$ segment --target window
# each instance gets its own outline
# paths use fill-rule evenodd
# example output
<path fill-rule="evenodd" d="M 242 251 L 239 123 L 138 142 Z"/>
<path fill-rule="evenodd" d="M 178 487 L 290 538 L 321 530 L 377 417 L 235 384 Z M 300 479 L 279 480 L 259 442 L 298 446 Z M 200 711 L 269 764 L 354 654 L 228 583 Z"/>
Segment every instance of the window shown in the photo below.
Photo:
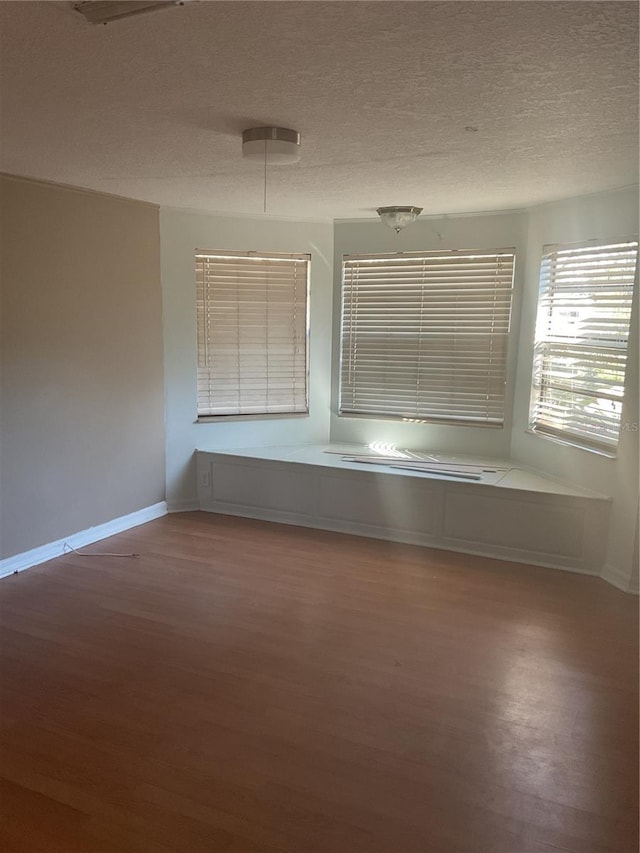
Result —
<path fill-rule="evenodd" d="M 308 413 L 307 391 L 307 298 L 310 259 L 308 255 L 284 255 L 198 251 L 196 257 L 198 369 L 197 374 L 197 410 L 198 417 Z"/>
<path fill-rule="evenodd" d="M 554 246 L 545 247 L 540 270 L 540 286 L 535 341 L 530 418 L 530 429 L 537 433 L 585 448 L 613 452 L 618 442 L 624 393 L 628 338 L 637 254 L 637 242 L 621 242 L 607 245 Z"/>
<path fill-rule="evenodd" d="M 507 350 L 515 258 L 514 249 L 455 251 L 344 256 L 343 267 L 340 397 L 340 413 L 477 426 L 502 426 L 504 418 Z"/>

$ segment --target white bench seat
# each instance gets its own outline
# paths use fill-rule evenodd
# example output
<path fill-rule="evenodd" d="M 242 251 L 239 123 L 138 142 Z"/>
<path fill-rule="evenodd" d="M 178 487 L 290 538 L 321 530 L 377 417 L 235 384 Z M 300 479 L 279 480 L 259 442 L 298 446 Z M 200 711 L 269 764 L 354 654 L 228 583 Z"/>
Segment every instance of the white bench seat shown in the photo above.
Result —
<path fill-rule="evenodd" d="M 385 539 L 600 575 L 605 555 L 610 501 L 607 497 L 524 468 L 509 459 L 492 459 L 442 453 L 410 454 L 393 459 L 392 464 L 406 465 L 416 461 L 430 470 L 405 470 L 389 466 L 385 457 L 378 465 L 355 460 L 375 456 L 375 450 L 351 445 L 323 445 L 319 444 L 197 452 L 198 492 L 200 509 Z"/>

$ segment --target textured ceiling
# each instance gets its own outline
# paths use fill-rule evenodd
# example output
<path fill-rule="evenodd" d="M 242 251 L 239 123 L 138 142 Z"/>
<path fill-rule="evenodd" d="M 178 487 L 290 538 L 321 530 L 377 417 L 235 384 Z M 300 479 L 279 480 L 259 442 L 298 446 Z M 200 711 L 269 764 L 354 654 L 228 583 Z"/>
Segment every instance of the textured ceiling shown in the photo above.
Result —
<path fill-rule="evenodd" d="M 367 217 L 380 205 L 415 204 L 434 214 L 519 207 L 638 182 L 638 5 L 634 2 L 389 2 L 198 2 L 101 26 L 91 26 L 65 2 L 0 2 L 2 123 L 1 170 L 86 187 L 171 206 L 252 214 L 262 212 L 262 166 L 241 158 L 241 130 L 266 123 L 291 127 L 302 133 L 302 158 L 298 164 L 269 170 L 269 212 L 278 215 L 325 218 Z"/>

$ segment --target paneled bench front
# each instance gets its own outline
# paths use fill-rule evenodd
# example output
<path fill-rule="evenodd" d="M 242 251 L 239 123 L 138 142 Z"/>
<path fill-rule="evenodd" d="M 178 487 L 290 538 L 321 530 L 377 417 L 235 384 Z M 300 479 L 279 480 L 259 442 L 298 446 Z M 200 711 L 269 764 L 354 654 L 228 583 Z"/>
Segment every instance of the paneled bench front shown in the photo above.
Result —
<path fill-rule="evenodd" d="M 387 465 L 345 461 L 343 457 L 366 449 L 326 445 L 306 445 L 291 447 L 256 448 L 219 452 L 197 451 L 198 496 L 201 510 L 292 524 L 457 551 L 591 574 L 601 574 L 606 546 L 610 501 L 607 497 L 568 485 L 520 467 L 508 460 L 483 460 L 434 454 L 443 473 L 393 469 Z M 479 470 L 478 479 L 466 480 L 460 471 Z"/>

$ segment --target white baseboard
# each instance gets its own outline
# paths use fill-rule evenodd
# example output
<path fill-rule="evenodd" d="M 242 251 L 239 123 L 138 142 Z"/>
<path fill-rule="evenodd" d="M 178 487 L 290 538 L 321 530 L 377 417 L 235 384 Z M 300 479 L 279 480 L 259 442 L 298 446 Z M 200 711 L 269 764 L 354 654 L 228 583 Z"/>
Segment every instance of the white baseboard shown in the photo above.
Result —
<path fill-rule="evenodd" d="M 309 515 L 304 517 L 298 513 L 262 508 L 251 508 L 217 502 L 201 505 L 200 510 L 217 514 L 234 516 L 324 530 L 351 535 L 421 546 L 436 550 L 442 550 L 533 566 L 598 577 L 598 572 L 576 565 L 563 565 L 560 561 L 546 560 L 535 552 L 511 549 L 484 543 L 455 542 L 449 539 L 409 531 L 405 531 L 353 522 L 342 522 L 335 519 L 313 517 Z"/>
<path fill-rule="evenodd" d="M 76 533 L 58 540 L 16 555 L 0 560 L 0 577 L 19 572 L 62 555 L 65 551 L 65 545 L 69 545 L 73 548 L 80 548 L 160 517 L 167 515 L 167 505 L 165 500 L 137 511 Z"/>
<path fill-rule="evenodd" d="M 606 565 L 601 573 L 601 577 L 606 581 L 626 593 L 639 594 L 637 583 L 632 583 L 627 573 L 623 572 L 617 567 Z"/>

